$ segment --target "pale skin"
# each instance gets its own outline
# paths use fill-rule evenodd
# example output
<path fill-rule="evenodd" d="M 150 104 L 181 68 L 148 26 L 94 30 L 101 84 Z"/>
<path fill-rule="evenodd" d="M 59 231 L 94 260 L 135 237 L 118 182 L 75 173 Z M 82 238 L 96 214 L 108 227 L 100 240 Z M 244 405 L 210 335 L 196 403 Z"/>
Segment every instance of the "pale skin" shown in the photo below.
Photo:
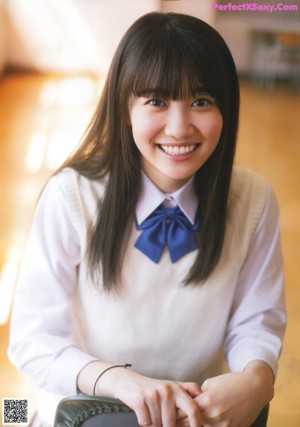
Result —
<path fill-rule="evenodd" d="M 183 100 L 170 100 L 152 96 L 134 97 L 130 98 L 129 111 L 130 122 L 135 143 L 141 154 L 142 169 L 150 179 L 156 185 L 165 193 L 173 192 L 185 184 L 208 159 L 218 144 L 223 124 L 222 116 L 214 98 L 199 89 L 195 94 Z M 174 150 L 183 150 L 182 154 L 175 153 Z"/>
<path fill-rule="evenodd" d="M 115 368 L 104 373 L 96 384 L 96 395 L 118 398 L 135 411 L 140 426 L 161 427 L 250 427 L 264 406 L 272 399 L 274 391 L 272 371 L 268 364 L 260 360 L 254 360 L 246 366 L 242 372 L 225 374 L 206 380 L 200 387 L 196 383 L 178 382 L 148 378 L 134 371 L 134 367 L 129 369 Z M 185 100 L 170 100 L 157 97 L 132 97 L 129 104 L 129 120 L 135 142 L 141 154 L 141 162 L 144 173 L 165 193 L 173 192 L 182 186 L 207 160 L 218 144 L 223 124 L 222 116 L 214 99 L 200 90 Z M 79 391 L 92 396 L 94 385 L 100 373 L 112 365 L 95 361 L 86 365 L 79 374 L 77 382 Z"/>
<path fill-rule="evenodd" d="M 250 427 L 264 406 L 272 399 L 274 391 L 273 382 L 273 373 L 271 369 L 265 362 L 258 360 L 250 363 L 242 372 L 225 374 L 206 380 L 200 388 L 196 383 L 189 383 L 152 379 L 139 374 L 130 369 L 116 368 L 107 371 L 96 384 L 96 395 L 106 396 L 120 399 L 126 404 L 133 409 L 141 426 L 162 427 L 166 426 L 171 427 L 226 427 Z M 109 365 L 95 360 L 84 367 L 78 376 L 78 387 L 81 392 L 89 395 L 93 394 L 93 386 L 100 372 L 104 371 Z"/>

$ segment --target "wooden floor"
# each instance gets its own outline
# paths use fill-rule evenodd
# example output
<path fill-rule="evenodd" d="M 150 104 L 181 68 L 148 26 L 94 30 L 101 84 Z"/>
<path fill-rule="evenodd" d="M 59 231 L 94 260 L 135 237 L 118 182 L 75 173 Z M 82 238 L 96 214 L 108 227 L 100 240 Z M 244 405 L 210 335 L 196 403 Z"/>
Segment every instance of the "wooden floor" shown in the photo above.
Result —
<path fill-rule="evenodd" d="M 0 297 L 3 305 L 0 311 L 3 323 L 0 327 L 0 397 L 28 398 L 32 412 L 35 405 L 35 386 L 31 380 L 18 372 L 9 362 L 6 355 L 8 335 L 8 324 L 5 320 L 5 310 L 9 305 L 10 296 L 8 291 L 12 288 L 24 247 L 36 199 L 46 179 L 78 140 L 92 114 L 102 82 L 86 77 L 67 77 L 15 74 L 11 73 L 3 76 L 0 82 L 0 185 L 1 192 L 0 219 L 0 263 L 1 281 L 5 291 Z M 237 161 L 264 174 L 273 184 L 281 206 L 282 238 L 286 269 L 287 301 L 289 321 L 276 387 L 276 394 L 271 406 L 269 427 L 300 427 L 300 421 L 300 93 L 290 87 L 277 85 L 271 93 L 248 82 L 241 82 L 242 94 L 241 120 Z"/>

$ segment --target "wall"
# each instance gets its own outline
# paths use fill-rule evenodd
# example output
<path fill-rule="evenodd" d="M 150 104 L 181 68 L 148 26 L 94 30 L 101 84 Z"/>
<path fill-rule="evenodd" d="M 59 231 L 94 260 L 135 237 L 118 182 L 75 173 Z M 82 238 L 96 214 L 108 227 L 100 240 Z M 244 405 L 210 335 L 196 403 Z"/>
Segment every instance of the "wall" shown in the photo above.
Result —
<path fill-rule="evenodd" d="M 140 16 L 144 14 L 155 10 L 159 10 L 160 6 L 160 0 L 85 0 L 74 0 L 74 4 L 77 6 L 78 10 L 92 33 L 97 45 L 97 49 L 101 56 L 104 67 L 107 68 L 110 63 L 114 52 L 121 38 L 131 24 Z"/>
<path fill-rule="evenodd" d="M 5 6 L 7 17 L 7 30 L 9 35 L 7 49 L 8 53 L 7 62 L 13 66 L 39 70 L 49 72 L 53 71 L 66 72 L 105 72 L 117 43 L 130 24 L 139 16 L 147 12 L 159 9 L 160 0 L 41 0 L 6 0 Z"/>
<path fill-rule="evenodd" d="M 164 12 L 169 12 L 171 11 L 179 13 L 188 14 L 195 16 L 203 20 L 212 25 L 214 24 L 215 16 L 215 12 L 212 6 L 214 0 L 173 0 L 169 1 L 163 0 L 161 2 L 161 10 Z"/>
<path fill-rule="evenodd" d="M 288 2 L 281 2 L 284 3 L 297 6 L 297 10 L 293 11 L 275 11 L 271 12 L 263 11 L 246 11 L 242 12 L 236 11 L 216 11 L 215 28 L 221 33 L 228 45 L 232 53 L 236 63 L 237 68 L 240 72 L 247 73 L 251 70 L 253 64 L 254 40 L 255 34 L 259 31 L 269 31 L 275 34 L 281 32 L 292 31 L 300 34 L 300 0 L 291 0 Z M 261 0 L 257 2 L 261 5 L 274 5 L 278 2 L 273 2 L 269 0 Z M 242 0 L 237 0 L 233 4 L 243 3 L 247 3 Z M 218 3 L 225 4 L 225 0 Z"/>
<path fill-rule="evenodd" d="M 4 5 L 3 1 L 0 0 L 0 75 L 1 75 L 5 66 L 6 60 L 6 50 L 5 35 L 6 33 L 5 28 L 4 9 Z"/>
<path fill-rule="evenodd" d="M 133 21 L 143 14 L 154 10 L 171 11 L 189 14 L 199 17 L 214 26 L 223 36 L 232 51 L 238 70 L 246 73 L 251 68 L 253 40 L 252 35 L 255 28 L 262 27 L 274 28 L 278 30 L 282 28 L 297 28 L 300 32 L 300 0 L 289 0 L 295 4 L 299 4 L 298 12 L 248 12 L 221 11 L 213 8 L 214 0 L 41 0 L 0 0 L 0 73 L 5 60 L 12 66 L 21 67 L 43 71 L 105 73 L 107 69 L 119 40 Z M 2 25 L 4 3 L 6 12 L 5 25 Z M 232 4 L 244 3 L 244 0 L 235 0 Z M 270 4 L 270 0 L 260 0 L 260 3 Z M 220 0 L 219 4 L 226 4 L 228 0 Z M 6 26 L 6 34 L 3 33 Z"/>
<path fill-rule="evenodd" d="M 12 66 L 51 72 L 84 72 L 101 73 L 106 72 L 116 47 L 122 36 L 130 25 L 140 16 L 148 12 L 156 10 L 180 12 L 194 15 L 212 23 L 214 13 L 211 6 L 211 0 L 175 0 L 171 1 L 161 0 L 53 0 L 6 0 L 7 46 L 7 62 Z"/>

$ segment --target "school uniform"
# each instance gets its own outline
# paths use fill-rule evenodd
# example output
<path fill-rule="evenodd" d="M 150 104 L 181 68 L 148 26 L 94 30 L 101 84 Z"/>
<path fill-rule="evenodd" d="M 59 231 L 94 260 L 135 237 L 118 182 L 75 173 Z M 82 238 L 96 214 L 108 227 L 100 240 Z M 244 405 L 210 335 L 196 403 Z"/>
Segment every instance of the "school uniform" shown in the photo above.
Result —
<path fill-rule="evenodd" d="M 200 386 L 205 379 L 223 372 L 226 363 L 232 372 L 242 371 L 251 360 L 263 360 L 271 366 L 275 375 L 286 322 L 278 206 L 270 185 L 260 176 L 248 170 L 235 166 L 231 184 L 228 222 L 221 259 L 207 281 L 198 285 L 183 286 L 183 282 L 197 255 L 197 250 L 191 251 L 173 264 L 170 260 L 169 251 L 165 249 L 159 262 L 155 263 L 134 246 L 141 232 L 132 224 L 132 230 L 125 252 L 121 279 L 112 293 L 103 291 L 101 282 L 97 286 L 90 281 L 87 270 L 86 253 L 91 227 L 97 216 L 97 205 L 105 190 L 106 180 L 89 180 L 68 167 L 50 180 L 40 199 L 35 215 L 16 291 L 12 317 L 9 356 L 17 367 L 34 378 L 43 391 L 38 410 L 42 419 L 51 426 L 57 401 L 63 397 L 77 393 L 76 382 L 77 375 L 86 364 L 96 359 L 112 364 L 131 363 L 133 370 L 150 377 L 180 381 L 197 381 Z M 163 194 L 147 177 L 143 176 L 141 194 L 135 211 L 138 225 L 163 202 L 169 207 L 178 204 L 191 223 L 195 223 L 197 204 L 191 179 L 181 190 L 169 195 Z"/>

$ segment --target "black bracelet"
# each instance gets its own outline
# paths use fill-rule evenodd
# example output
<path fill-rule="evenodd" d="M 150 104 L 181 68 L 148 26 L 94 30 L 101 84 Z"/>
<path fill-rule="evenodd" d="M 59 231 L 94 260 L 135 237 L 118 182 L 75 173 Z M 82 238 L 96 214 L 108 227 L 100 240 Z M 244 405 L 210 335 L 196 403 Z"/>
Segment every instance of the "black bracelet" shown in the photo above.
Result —
<path fill-rule="evenodd" d="M 111 366 L 104 370 L 97 378 L 94 384 L 93 391 L 93 396 L 95 396 L 96 388 L 97 383 L 102 376 L 104 374 L 111 369 L 116 368 L 117 368 L 121 367 L 126 369 L 127 367 L 131 367 L 132 365 L 127 363 L 124 365 L 117 365 Z"/>

